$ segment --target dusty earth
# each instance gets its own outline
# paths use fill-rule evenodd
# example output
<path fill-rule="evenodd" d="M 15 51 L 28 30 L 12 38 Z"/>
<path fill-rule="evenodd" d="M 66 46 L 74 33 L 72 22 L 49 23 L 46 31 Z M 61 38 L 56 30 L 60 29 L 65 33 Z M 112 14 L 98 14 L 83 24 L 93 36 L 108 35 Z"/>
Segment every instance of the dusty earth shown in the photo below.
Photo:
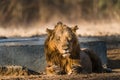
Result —
<path fill-rule="evenodd" d="M 62 75 L 48 76 L 43 74 L 37 75 L 33 75 L 17 76 L 13 76 L 15 75 L 9 76 L 0 76 L 0 79 L 3 80 L 120 80 L 120 47 L 118 46 L 114 48 L 112 47 L 113 48 L 108 48 L 107 52 L 108 62 L 108 67 L 112 69 L 112 72 L 110 73 L 100 73 L 84 74 L 78 74 L 76 75 L 77 74 L 67 75 Z M 120 43 L 118 39 L 117 40 L 118 42 L 116 44 L 120 45 Z M 110 45 L 106 45 L 109 47 L 110 47 Z M 108 41 L 110 41 L 109 39 Z M 112 40 L 111 42 L 113 42 Z"/>

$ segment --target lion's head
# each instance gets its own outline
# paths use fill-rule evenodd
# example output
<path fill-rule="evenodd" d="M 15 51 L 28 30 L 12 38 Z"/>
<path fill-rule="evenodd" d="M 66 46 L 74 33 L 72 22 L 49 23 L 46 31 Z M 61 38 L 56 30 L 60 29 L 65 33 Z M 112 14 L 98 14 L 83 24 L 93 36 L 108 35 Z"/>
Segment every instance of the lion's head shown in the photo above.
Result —
<path fill-rule="evenodd" d="M 52 50 L 60 53 L 60 55 L 61 53 L 63 57 L 72 56 L 72 57 L 76 57 L 76 53 L 78 57 L 79 55 L 78 56 L 79 52 L 78 53 L 78 54 L 75 52 L 79 50 L 79 45 L 78 40 L 76 34 L 76 30 L 79 28 L 76 26 L 71 28 L 65 25 L 60 22 L 59 21 L 53 30 L 51 29 L 47 29 L 48 37 L 49 42 L 50 40 L 49 46 L 51 49 Z"/>

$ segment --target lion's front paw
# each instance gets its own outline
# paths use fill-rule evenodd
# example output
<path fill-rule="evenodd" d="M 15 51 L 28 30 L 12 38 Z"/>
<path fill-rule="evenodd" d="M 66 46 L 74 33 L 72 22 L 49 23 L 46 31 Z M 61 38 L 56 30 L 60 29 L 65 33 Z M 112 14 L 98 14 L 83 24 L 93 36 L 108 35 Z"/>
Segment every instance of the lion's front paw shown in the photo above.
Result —
<path fill-rule="evenodd" d="M 46 74 L 49 75 L 56 75 L 61 73 L 59 72 L 61 72 L 59 67 L 55 65 L 51 65 L 53 66 L 47 66 L 46 69 Z"/>
<path fill-rule="evenodd" d="M 71 75 L 73 73 L 72 70 L 67 73 L 69 75 Z"/>
<path fill-rule="evenodd" d="M 46 69 L 46 74 L 49 75 L 54 75 L 55 73 L 54 69 L 52 68 L 54 67 L 47 66 Z"/>
<path fill-rule="evenodd" d="M 75 74 L 83 72 L 82 71 L 82 67 L 78 65 L 74 65 L 72 68 L 72 73 Z"/>

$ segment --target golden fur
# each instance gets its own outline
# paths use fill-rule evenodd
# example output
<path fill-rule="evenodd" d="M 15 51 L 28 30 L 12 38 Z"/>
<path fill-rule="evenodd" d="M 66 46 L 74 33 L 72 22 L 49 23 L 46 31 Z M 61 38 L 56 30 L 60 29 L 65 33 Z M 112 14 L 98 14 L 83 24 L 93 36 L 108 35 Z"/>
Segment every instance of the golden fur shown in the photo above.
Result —
<path fill-rule="evenodd" d="M 59 66 L 62 72 L 65 73 L 70 74 L 72 71 L 72 63 L 74 62 L 78 64 L 80 64 L 80 48 L 78 40 L 76 35 L 75 32 L 78 28 L 76 27 L 78 26 L 76 26 L 72 28 L 68 27 L 69 26 L 64 25 L 61 22 L 57 23 L 57 24 L 53 30 L 48 29 L 47 28 L 48 36 L 45 42 L 45 50 L 47 65 L 48 63 L 47 70 L 51 69 L 50 70 L 50 72 L 51 70 L 54 75 L 54 71 L 53 68 L 50 68 L 54 65 L 55 65 Z M 49 72 L 48 70 L 47 72 Z"/>
<path fill-rule="evenodd" d="M 93 70 L 93 72 L 97 72 L 94 68 L 100 72 L 101 70 L 101 62 L 99 58 L 100 57 L 96 57 L 98 56 L 92 52 L 91 51 L 87 49 L 82 49 L 81 51 L 80 47 L 79 42 L 76 35 L 76 30 L 79 28 L 76 26 L 71 28 L 65 25 L 60 22 L 58 23 L 57 24 L 53 30 L 51 29 L 47 29 L 48 36 L 45 42 L 45 48 L 44 46 L 46 58 L 47 63 L 46 72 L 48 74 L 56 74 L 61 73 L 70 74 L 74 72 L 80 72 L 91 73 Z"/>

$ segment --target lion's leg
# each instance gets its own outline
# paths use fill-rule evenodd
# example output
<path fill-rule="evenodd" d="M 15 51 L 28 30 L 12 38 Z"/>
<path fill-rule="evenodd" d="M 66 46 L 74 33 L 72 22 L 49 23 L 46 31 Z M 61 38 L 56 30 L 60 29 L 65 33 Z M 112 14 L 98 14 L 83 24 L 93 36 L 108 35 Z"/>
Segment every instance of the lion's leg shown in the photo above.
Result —
<path fill-rule="evenodd" d="M 66 67 L 66 73 L 69 75 L 73 73 L 74 72 L 73 67 L 74 64 L 79 64 L 79 60 L 75 60 L 68 58 L 67 61 L 68 61 Z"/>
<path fill-rule="evenodd" d="M 66 74 L 70 75 L 72 72 L 71 63 L 69 57 L 65 57 L 67 58 L 63 58 L 61 61 L 62 64 L 60 66 L 61 70 L 61 74 Z"/>
<path fill-rule="evenodd" d="M 73 73 L 80 73 L 81 71 L 82 65 L 80 64 L 80 60 L 79 59 L 75 60 L 72 59 L 68 59 L 68 61 L 66 65 L 64 71 L 65 69 L 65 72 L 69 75 Z"/>
<path fill-rule="evenodd" d="M 49 62 L 46 68 L 46 74 L 49 75 L 61 74 L 61 71 L 60 66 L 54 64 L 50 62 Z"/>
<path fill-rule="evenodd" d="M 55 74 L 55 72 L 53 66 L 47 66 L 46 69 L 46 73 L 47 75 L 51 75 Z"/>
<path fill-rule="evenodd" d="M 74 74 L 78 73 L 81 73 L 82 72 L 82 68 L 81 61 L 80 59 L 76 60 L 72 60 L 72 73 L 76 73 Z"/>
<path fill-rule="evenodd" d="M 54 75 L 55 73 L 54 66 L 51 62 L 47 62 L 46 70 L 46 74 L 49 75 Z"/>
<path fill-rule="evenodd" d="M 67 64 L 66 67 L 66 72 L 68 75 L 72 74 L 72 69 L 70 64 Z"/>

